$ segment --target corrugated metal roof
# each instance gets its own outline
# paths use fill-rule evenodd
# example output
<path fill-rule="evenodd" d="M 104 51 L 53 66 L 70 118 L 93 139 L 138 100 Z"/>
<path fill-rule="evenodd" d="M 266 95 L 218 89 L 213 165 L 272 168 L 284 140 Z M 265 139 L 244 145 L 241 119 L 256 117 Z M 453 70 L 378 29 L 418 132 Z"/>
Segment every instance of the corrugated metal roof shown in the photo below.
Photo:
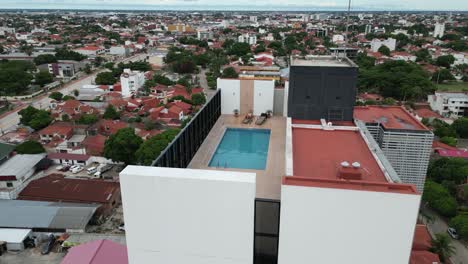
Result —
<path fill-rule="evenodd" d="M 40 161 L 47 155 L 44 154 L 26 154 L 22 155 L 16 155 L 11 158 L 5 162 L 0 166 L 0 176 L 10 176 L 14 175 L 18 178 L 22 178 L 25 175 Z"/>
<path fill-rule="evenodd" d="M 87 204 L 62 203 L 52 202 L 46 202 L 19 200 L 0 200 L 0 227 L 21 228 L 46 228 L 69 229 L 84 229 L 95 212 L 99 205 Z"/>

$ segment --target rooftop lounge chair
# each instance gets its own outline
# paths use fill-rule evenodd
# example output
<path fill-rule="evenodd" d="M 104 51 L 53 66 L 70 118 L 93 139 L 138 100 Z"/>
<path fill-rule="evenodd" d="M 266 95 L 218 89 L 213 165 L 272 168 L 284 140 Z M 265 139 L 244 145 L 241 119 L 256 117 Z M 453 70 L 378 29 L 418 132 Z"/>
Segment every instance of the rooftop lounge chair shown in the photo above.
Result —
<path fill-rule="evenodd" d="M 256 125 L 262 125 L 266 122 L 268 115 L 266 113 L 262 113 L 261 116 L 257 117 L 256 121 Z"/>
<path fill-rule="evenodd" d="M 250 124 L 253 120 L 253 115 L 252 113 L 248 113 L 245 117 L 242 122 L 244 124 Z"/>

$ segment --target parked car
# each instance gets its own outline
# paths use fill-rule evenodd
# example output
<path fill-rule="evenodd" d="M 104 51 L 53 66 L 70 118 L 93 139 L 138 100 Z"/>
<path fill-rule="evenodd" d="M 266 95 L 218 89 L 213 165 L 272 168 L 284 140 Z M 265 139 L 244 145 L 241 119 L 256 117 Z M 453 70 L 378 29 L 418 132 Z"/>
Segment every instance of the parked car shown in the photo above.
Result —
<path fill-rule="evenodd" d="M 454 239 L 459 239 L 459 236 L 455 229 L 451 227 L 450 226 L 447 230 L 448 234 Z"/>
<path fill-rule="evenodd" d="M 59 171 L 65 172 L 69 170 L 71 166 L 67 164 L 63 165 L 62 169 Z"/>
<path fill-rule="evenodd" d="M 93 167 L 88 168 L 87 170 L 87 174 L 90 175 L 95 174 L 97 172 L 97 168 L 93 166 Z"/>
<path fill-rule="evenodd" d="M 98 166 L 97 169 L 96 173 L 93 175 L 96 177 L 101 177 L 102 174 L 110 170 L 113 166 L 114 165 L 108 164 L 102 164 Z"/>
<path fill-rule="evenodd" d="M 126 225 L 122 224 L 120 225 L 119 225 L 118 229 L 121 231 L 125 231 L 125 226 Z"/>
<path fill-rule="evenodd" d="M 52 250 L 55 243 L 56 238 L 55 237 L 53 234 L 49 234 L 49 235 L 46 241 L 42 246 L 41 250 L 41 254 L 44 255 L 49 254 L 51 250 Z"/>
<path fill-rule="evenodd" d="M 84 167 L 80 165 L 76 165 L 76 167 L 74 167 L 70 168 L 70 171 L 74 174 L 75 174 L 83 170 L 84 168 Z"/>

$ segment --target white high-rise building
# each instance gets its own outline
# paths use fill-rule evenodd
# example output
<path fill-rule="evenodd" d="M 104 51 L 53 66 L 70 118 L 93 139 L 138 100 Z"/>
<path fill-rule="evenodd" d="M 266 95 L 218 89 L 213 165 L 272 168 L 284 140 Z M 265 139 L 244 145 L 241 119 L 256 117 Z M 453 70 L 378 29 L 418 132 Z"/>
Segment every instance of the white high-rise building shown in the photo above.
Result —
<path fill-rule="evenodd" d="M 250 16 L 250 21 L 255 22 L 257 22 L 257 16 Z"/>
<path fill-rule="evenodd" d="M 254 34 L 247 34 L 249 33 L 245 34 L 239 35 L 238 40 L 238 42 L 244 43 L 248 43 L 250 45 L 255 45 L 257 42 L 257 36 Z"/>
<path fill-rule="evenodd" d="M 132 95 L 135 92 L 142 87 L 145 81 L 145 76 L 143 72 L 137 71 L 133 71 L 129 69 L 124 69 L 124 71 L 121 76 L 120 78 L 122 90 L 121 91 L 123 97 L 128 97 Z"/>
<path fill-rule="evenodd" d="M 445 27 L 445 23 L 436 23 L 435 26 L 433 34 L 433 37 L 438 38 L 436 37 L 440 38 L 444 36 Z"/>
<path fill-rule="evenodd" d="M 365 26 L 365 33 L 366 35 L 372 32 L 372 25 L 369 24 Z"/>

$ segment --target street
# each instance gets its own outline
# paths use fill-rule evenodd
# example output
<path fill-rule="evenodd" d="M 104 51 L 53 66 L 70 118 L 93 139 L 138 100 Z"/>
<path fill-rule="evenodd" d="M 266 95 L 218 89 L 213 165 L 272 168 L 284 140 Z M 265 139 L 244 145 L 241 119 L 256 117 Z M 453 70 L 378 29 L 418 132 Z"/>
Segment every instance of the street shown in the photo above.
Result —
<path fill-rule="evenodd" d="M 431 210 L 426 208 L 423 210 L 426 215 L 432 217 L 433 221 L 428 221 L 424 220 L 424 222 L 427 226 L 432 236 L 436 234 L 441 233 L 447 234 L 447 229 L 448 227 L 444 220 L 442 219 L 435 213 Z M 452 244 L 455 248 L 455 255 L 450 258 L 453 264 L 468 264 L 468 249 L 461 241 L 452 239 L 453 243 Z"/>
<path fill-rule="evenodd" d="M 44 94 L 32 99 L 32 100 L 24 102 L 25 104 L 6 114 L 0 119 L 0 132 L 4 133 L 15 129 L 19 122 L 20 118 L 18 112 L 29 105 L 39 109 L 45 109 L 48 107 L 51 100 L 48 96 L 48 94 Z M 54 90 L 60 92 L 65 95 L 73 94 L 73 90 L 79 90 L 83 85 L 92 84 L 95 78 L 98 73 L 104 71 L 104 68 L 92 74 L 71 82 L 67 84 L 62 88 Z M 116 64 L 120 62 L 135 61 L 141 60 L 147 54 L 139 54 L 116 62 Z"/>

